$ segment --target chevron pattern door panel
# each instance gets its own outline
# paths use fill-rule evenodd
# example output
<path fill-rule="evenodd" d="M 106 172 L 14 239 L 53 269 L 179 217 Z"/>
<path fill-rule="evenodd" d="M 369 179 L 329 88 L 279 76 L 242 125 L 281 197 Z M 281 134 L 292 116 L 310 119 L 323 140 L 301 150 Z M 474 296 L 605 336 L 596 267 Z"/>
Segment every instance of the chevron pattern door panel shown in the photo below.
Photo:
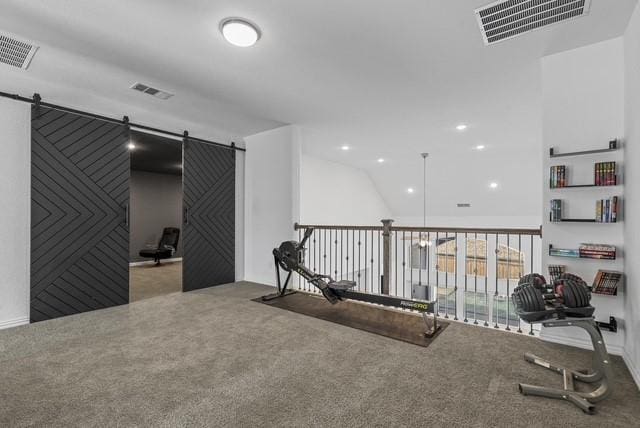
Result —
<path fill-rule="evenodd" d="M 35 322 L 127 303 L 129 299 L 129 239 L 128 216 L 130 166 L 127 146 L 129 129 L 125 126 L 43 107 L 33 107 L 32 114 L 31 296 L 30 313 L 31 321 Z"/>
<path fill-rule="evenodd" d="M 235 150 L 215 146 L 186 140 L 184 145 L 183 168 L 184 225 L 183 252 L 183 290 L 188 291 L 228 283 L 235 281 Z"/>

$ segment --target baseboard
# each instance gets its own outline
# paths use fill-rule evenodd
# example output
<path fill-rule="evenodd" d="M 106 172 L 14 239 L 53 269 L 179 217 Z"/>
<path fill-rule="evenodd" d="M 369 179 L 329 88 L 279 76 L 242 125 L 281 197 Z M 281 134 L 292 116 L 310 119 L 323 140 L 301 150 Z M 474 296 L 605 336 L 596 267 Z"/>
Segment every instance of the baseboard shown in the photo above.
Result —
<path fill-rule="evenodd" d="M 593 346 L 590 340 L 584 340 L 562 336 L 558 336 L 550 334 L 546 332 L 540 335 L 540 338 L 545 341 L 566 345 L 577 347 L 583 349 L 593 350 Z M 619 345 L 606 344 L 607 350 L 610 354 L 615 355 L 622 356 L 624 351 L 623 347 Z"/>
<path fill-rule="evenodd" d="M 156 263 L 156 262 L 152 260 L 149 261 L 131 262 L 130 261 L 129 266 L 133 266 L 152 265 Z M 167 263 L 180 262 L 182 261 L 182 257 L 177 258 L 162 259 L 160 264 Z"/>
<path fill-rule="evenodd" d="M 622 357 L 634 380 L 639 390 L 640 388 L 640 367 L 636 366 L 633 360 L 630 355 L 626 352 L 626 348 L 623 352 Z"/>
<path fill-rule="evenodd" d="M 0 321 L 0 330 L 3 329 L 15 327 L 22 325 L 25 325 L 30 323 L 30 319 L 27 317 L 21 317 L 23 318 L 11 319 L 13 320 Z"/>

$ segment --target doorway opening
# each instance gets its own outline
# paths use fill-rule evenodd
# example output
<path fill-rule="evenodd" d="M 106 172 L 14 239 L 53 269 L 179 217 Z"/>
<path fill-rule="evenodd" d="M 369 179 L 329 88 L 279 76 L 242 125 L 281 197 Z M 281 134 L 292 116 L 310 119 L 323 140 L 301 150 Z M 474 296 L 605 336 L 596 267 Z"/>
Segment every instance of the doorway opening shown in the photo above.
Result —
<path fill-rule="evenodd" d="M 177 140 L 132 130 L 129 144 L 131 169 L 130 184 L 130 208 L 129 217 L 130 249 L 129 253 L 130 269 L 130 302 L 182 291 L 183 217 L 183 175 L 182 142 Z"/>

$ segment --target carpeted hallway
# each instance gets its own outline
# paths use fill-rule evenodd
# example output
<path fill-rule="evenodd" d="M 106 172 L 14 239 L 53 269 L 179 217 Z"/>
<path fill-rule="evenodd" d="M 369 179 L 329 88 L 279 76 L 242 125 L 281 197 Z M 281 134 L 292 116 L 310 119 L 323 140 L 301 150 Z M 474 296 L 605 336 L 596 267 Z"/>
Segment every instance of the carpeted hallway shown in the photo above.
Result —
<path fill-rule="evenodd" d="M 160 265 L 150 264 L 129 267 L 129 273 L 130 301 L 133 302 L 163 295 L 182 291 L 182 261 L 172 262 L 163 261 Z"/>
<path fill-rule="evenodd" d="M 517 381 L 561 385 L 561 377 L 525 362 L 521 356 L 527 349 L 555 361 L 588 367 L 589 352 L 542 342 L 529 337 L 452 323 L 427 349 L 249 301 L 272 289 L 250 283 L 238 283 L 196 292 L 165 295 L 128 305 L 0 331 L 0 426 L 166 426 L 447 426 L 476 427 L 493 426 L 632 427 L 640 421 L 640 394 L 620 358 L 614 357 L 615 388 L 613 394 L 598 406 L 598 415 L 585 415 L 569 403 L 519 395 Z"/>

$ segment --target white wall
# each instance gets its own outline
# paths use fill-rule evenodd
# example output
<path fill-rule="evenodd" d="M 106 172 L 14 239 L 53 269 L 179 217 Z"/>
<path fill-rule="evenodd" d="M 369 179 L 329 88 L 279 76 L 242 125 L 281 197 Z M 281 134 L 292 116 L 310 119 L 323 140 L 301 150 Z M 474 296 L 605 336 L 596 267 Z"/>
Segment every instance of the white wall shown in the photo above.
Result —
<path fill-rule="evenodd" d="M 625 268 L 627 281 L 625 305 L 625 323 L 627 332 L 623 356 L 638 385 L 640 385 L 640 267 L 637 262 L 640 257 L 640 123 L 640 58 L 640 7 L 636 7 L 624 37 L 625 71 L 625 135 L 626 139 L 625 156 L 626 169 L 625 180 L 626 195 L 624 232 L 626 249 Z"/>
<path fill-rule="evenodd" d="M 300 159 L 295 127 L 286 126 L 244 138 L 247 146 L 245 168 L 245 280 L 274 285 L 275 275 L 272 249 L 276 247 L 283 241 L 296 238 L 293 227 L 298 218 L 299 209 L 297 200 L 299 167 Z"/>
<path fill-rule="evenodd" d="M 0 329 L 29 322 L 30 242 L 30 122 L 30 105 L 0 98 L 0 145 L 3 149 L 3 154 L 0 158 L 0 200 L 3 206 L 0 213 Z"/>
<path fill-rule="evenodd" d="M 309 155 L 303 153 L 301 162 L 300 209 L 301 224 L 367 225 L 381 225 L 380 220 L 390 218 L 391 212 L 378 192 L 369 176 L 362 170 Z"/>
<path fill-rule="evenodd" d="M 541 204 L 545 207 L 543 229 L 543 270 L 546 275 L 548 263 L 567 265 L 567 271 L 577 274 L 590 284 L 598 269 L 622 270 L 625 258 L 623 226 L 629 215 L 624 216 L 623 222 L 613 224 L 549 223 L 549 200 L 562 198 L 566 217 L 573 218 L 594 218 L 596 200 L 613 196 L 623 196 L 624 186 L 593 188 L 561 189 L 549 189 L 549 166 L 554 165 L 567 165 L 569 184 L 584 184 L 593 183 L 594 163 L 600 161 L 615 161 L 621 165 L 623 158 L 623 151 L 594 155 L 551 159 L 548 153 L 551 146 L 558 152 L 568 152 L 602 148 L 607 148 L 610 139 L 624 137 L 624 59 L 623 38 L 618 38 L 542 58 L 543 116 L 543 197 Z M 547 248 L 549 244 L 563 248 L 576 248 L 583 242 L 614 244 L 619 249 L 617 261 L 610 261 L 549 257 Z M 597 320 L 608 321 L 610 314 L 623 321 L 625 317 L 624 306 L 625 292 L 621 291 L 617 296 L 593 296 L 592 303 L 596 308 L 595 316 Z M 542 329 L 541 338 L 582 346 L 591 346 L 587 334 L 575 328 Z M 624 343 L 625 329 L 623 322 L 618 333 L 602 332 L 610 352 L 620 354 Z M 625 190 L 625 197 L 631 193 Z"/>
<path fill-rule="evenodd" d="M 539 215 L 517 216 L 481 216 L 474 215 L 470 216 L 427 216 L 427 227 L 461 227 L 484 228 L 540 228 L 543 219 Z M 423 219 L 421 216 L 417 217 L 399 216 L 394 218 L 394 224 L 400 226 L 423 226 Z"/>

